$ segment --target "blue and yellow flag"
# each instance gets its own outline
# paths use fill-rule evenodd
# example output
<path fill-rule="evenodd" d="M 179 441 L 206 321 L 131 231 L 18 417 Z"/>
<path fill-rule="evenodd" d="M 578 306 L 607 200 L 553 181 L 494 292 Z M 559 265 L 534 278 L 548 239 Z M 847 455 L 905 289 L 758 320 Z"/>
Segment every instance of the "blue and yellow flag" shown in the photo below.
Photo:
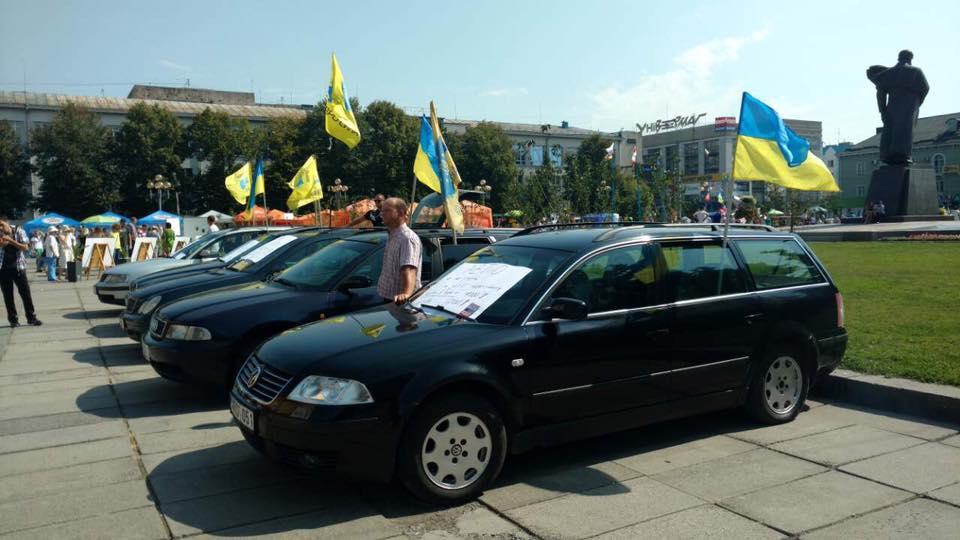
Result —
<path fill-rule="evenodd" d="M 290 211 L 294 211 L 301 207 L 323 198 L 323 193 L 318 172 L 315 156 L 310 156 L 303 166 L 302 166 L 288 184 L 293 191 L 287 201 L 287 206 Z"/>
<path fill-rule="evenodd" d="M 732 181 L 765 181 L 788 188 L 809 191 L 840 191 L 836 181 L 821 159 L 809 151 L 809 142 L 799 136 L 784 123 L 776 111 L 745 91 L 742 100 Z"/>
<path fill-rule="evenodd" d="M 248 220 L 253 218 L 253 210 L 256 203 L 256 196 L 264 193 L 263 159 L 258 159 L 255 171 L 253 175 L 254 181 L 249 186 L 249 190 L 246 202 L 246 209 L 243 216 Z M 246 166 L 250 166 L 249 162 Z"/>
<path fill-rule="evenodd" d="M 458 233 L 462 233 L 464 229 L 462 210 L 459 203 L 458 187 L 462 182 L 453 159 L 443 139 L 433 102 L 431 102 L 431 117 L 429 122 L 425 116 L 421 119 L 420 140 L 413 171 L 419 181 L 442 195 L 444 202 L 444 208 L 449 226 Z"/>
<path fill-rule="evenodd" d="M 250 189 L 253 176 L 253 170 L 251 162 L 247 162 L 236 171 L 225 178 L 225 186 L 233 198 L 240 204 L 246 204 Z"/>
<path fill-rule="evenodd" d="M 328 134 L 342 142 L 352 149 L 360 142 L 361 137 L 356 119 L 351 107 L 343 78 L 335 54 L 332 54 L 332 71 L 326 104 L 325 127 Z"/>

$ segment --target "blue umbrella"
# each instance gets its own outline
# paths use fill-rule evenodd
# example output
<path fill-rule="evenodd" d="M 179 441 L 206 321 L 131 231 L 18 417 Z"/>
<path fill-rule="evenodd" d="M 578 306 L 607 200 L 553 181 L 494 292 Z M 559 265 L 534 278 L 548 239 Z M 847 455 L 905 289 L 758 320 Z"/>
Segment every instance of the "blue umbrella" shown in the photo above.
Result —
<path fill-rule="evenodd" d="M 142 218 L 138 221 L 138 225 L 144 225 L 148 226 L 157 225 L 165 225 L 169 219 L 181 219 L 180 216 L 164 211 L 157 211 Z"/>
<path fill-rule="evenodd" d="M 64 226 L 77 227 L 80 223 L 75 220 L 54 212 L 50 212 L 36 219 L 24 223 L 22 227 L 28 234 L 32 234 L 33 230 L 40 229 L 46 230 L 49 226 Z"/>

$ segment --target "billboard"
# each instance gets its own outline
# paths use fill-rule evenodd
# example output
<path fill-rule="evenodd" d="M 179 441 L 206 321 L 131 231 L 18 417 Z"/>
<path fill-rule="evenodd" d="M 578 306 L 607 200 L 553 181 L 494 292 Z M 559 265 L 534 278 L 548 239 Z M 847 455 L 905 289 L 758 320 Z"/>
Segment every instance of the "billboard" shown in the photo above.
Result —
<path fill-rule="evenodd" d="M 721 117 L 715 117 L 715 132 L 736 132 L 738 127 L 736 117 L 728 116 Z"/>

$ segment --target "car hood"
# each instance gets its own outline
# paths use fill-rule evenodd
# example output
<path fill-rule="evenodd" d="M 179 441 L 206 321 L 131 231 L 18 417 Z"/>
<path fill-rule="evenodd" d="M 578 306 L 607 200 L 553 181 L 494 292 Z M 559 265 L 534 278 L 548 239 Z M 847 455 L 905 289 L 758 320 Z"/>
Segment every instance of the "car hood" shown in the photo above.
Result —
<path fill-rule="evenodd" d="M 174 259 L 168 258 L 160 258 L 143 261 L 126 263 L 107 270 L 107 275 L 121 274 L 127 276 L 127 281 L 168 269 L 191 265 L 199 261 Z"/>
<path fill-rule="evenodd" d="M 244 314 L 266 310 L 277 311 L 274 307 L 293 306 L 305 301 L 304 292 L 277 284 L 266 283 L 258 281 L 202 293 L 179 300 L 165 306 L 157 313 L 165 320 L 189 324 L 204 325 L 207 320 L 228 317 L 240 325 L 245 318 Z M 314 294 L 318 297 L 310 300 L 311 304 L 321 304 L 325 296 L 333 293 L 322 292 Z"/>
<path fill-rule="evenodd" d="M 256 281 L 254 275 L 217 269 L 195 274 L 190 274 L 174 279 L 163 281 L 140 288 L 135 291 L 134 296 L 142 300 L 146 300 L 157 295 L 164 295 L 176 291 L 182 295 L 191 294 L 205 288 L 215 288 L 217 283 L 221 283 L 226 286 L 242 282 Z"/>
<path fill-rule="evenodd" d="M 485 334 L 495 331 L 501 327 L 460 319 L 444 312 L 428 309 L 418 313 L 408 313 L 394 303 L 305 325 L 284 332 L 263 343 L 256 354 L 261 361 L 291 375 L 298 376 L 317 374 L 363 380 L 380 379 L 389 369 L 384 366 L 398 367 L 411 361 L 424 361 L 439 354 L 453 354 L 455 350 L 474 343 Z"/>
<path fill-rule="evenodd" d="M 206 262 L 202 262 L 199 260 L 188 261 L 193 264 L 188 264 L 172 267 L 168 267 L 145 276 L 138 280 L 138 286 L 145 287 L 161 282 L 179 278 L 184 276 L 224 267 L 224 262 L 217 260 L 213 260 Z"/>

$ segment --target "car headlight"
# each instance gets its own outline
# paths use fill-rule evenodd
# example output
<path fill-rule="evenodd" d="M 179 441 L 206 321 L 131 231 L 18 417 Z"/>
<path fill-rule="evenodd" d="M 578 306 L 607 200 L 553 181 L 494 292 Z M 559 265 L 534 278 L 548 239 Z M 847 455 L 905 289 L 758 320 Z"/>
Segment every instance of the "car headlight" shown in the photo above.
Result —
<path fill-rule="evenodd" d="M 320 405 L 349 405 L 370 403 L 374 401 L 367 388 L 362 383 L 352 380 L 320 376 L 308 376 L 296 386 L 288 397 L 289 400 Z"/>
<path fill-rule="evenodd" d="M 127 276 L 123 274 L 106 274 L 103 280 L 104 283 L 123 283 L 127 281 Z"/>
<path fill-rule="evenodd" d="M 157 295 L 149 299 L 140 306 L 137 311 L 138 314 L 148 314 L 152 312 L 160 304 L 161 300 L 161 296 Z"/>
<path fill-rule="evenodd" d="M 168 324 L 167 328 L 164 335 L 165 339 L 188 341 L 203 341 L 212 339 L 211 333 L 206 328 L 185 325 L 173 324 Z"/>

